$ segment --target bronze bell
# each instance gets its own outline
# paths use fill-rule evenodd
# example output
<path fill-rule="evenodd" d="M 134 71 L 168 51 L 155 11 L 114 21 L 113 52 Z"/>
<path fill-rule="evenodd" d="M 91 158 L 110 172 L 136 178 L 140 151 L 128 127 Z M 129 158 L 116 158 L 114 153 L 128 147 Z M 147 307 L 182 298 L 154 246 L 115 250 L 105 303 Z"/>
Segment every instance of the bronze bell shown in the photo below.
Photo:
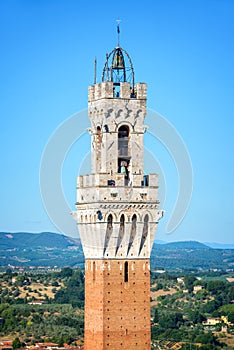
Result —
<path fill-rule="evenodd" d="M 124 63 L 123 56 L 118 52 L 117 51 L 114 57 L 113 62 L 112 69 L 124 69 Z"/>

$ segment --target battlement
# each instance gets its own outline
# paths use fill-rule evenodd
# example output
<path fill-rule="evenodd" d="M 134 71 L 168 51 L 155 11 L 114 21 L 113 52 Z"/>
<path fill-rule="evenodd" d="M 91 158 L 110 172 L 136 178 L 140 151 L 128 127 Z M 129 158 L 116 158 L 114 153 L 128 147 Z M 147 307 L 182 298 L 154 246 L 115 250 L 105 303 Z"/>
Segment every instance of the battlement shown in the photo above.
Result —
<path fill-rule="evenodd" d="M 103 83 L 93 85 L 88 87 L 88 101 L 90 102 L 94 100 L 103 99 L 115 98 L 118 99 L 141 99 L 146 100 L 147 88 L 147 87 L 146 83 L 139 83 L 134 86 L 134 89 L 131 89 L 130 84 L 129 82 L 121 82 L 119 87 L 119 91 L 117 91 L 117 88 L 113 82 L 107 81 L 109 82 L 101 82 Z"/>

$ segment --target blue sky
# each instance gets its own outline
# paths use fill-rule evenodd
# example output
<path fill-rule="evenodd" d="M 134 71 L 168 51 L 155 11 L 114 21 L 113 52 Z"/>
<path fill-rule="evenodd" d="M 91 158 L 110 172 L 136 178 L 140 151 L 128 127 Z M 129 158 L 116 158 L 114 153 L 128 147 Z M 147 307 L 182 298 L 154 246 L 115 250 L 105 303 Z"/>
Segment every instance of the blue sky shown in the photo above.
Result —
<path fill-rule="evenodd" d="M 233 243 L 233 223 L 234 173 L 233 169 L 234 53 L 233 43 L 234 27 L 234 0 L 168 0 L 136 2 L 117 1 L 113 3 L 109 1 L 49 0 L 2 0 L 0 4 L 1 65 L 0 94 L 1 103 L 0 154 L 1 167 L 0 178 L 0 232 L 28 231 L 32 232 L 57 231 L 47 215 L 41 199 L 39 181 L 39 172 L 42 154 L 49 139 L 58 126 L 75 113 L 87 108 L 87 86 L 93 83 L 93 60 L 96 55 L 98 62 L 98 75 L 99 81 L 106 54 L 116 46 L 116 19 L 121 17 L 121 46 L 127 50 L 134 64 L 136 80 L 148 83 L 148 106 L 159 113 L 170 122 L 181 136 L 190 154 L 194 173 L 194 188 L 190 207 L 180 226 L 170 235 L 166 234 L 166 225 L 176 199 L 177 188 L 176 169 L 168 153 L 158 141 L 147 137 L 146 144 L 163 169 L 167 188 L 164 219 L 160 223 L 156 238 L 169 241 L 180 240 L 194 240 L 214 242 Z M 64 163 L 61 176 L 63 189 L 70 207 L 74 210 L 76 177 L 83 159 L 89 150 L 89 137 L 85 133 L 70 150 Z"/>

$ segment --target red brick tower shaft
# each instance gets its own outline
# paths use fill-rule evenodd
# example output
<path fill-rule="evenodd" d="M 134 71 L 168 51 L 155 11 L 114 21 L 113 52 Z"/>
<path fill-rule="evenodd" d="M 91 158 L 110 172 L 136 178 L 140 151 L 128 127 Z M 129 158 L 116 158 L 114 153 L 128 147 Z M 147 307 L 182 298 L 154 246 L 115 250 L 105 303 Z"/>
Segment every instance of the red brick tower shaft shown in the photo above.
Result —
<path fill-rule="evenodd" d="M 113 350 L 126 349 L 131 350 L 135 349 L 146 350 L 150 349 L 150 283 L 149 260 L 130 260 L 126 261 L 120 260 L 86 260 L 85 288 L 85 349 L 109 349 Z"/>

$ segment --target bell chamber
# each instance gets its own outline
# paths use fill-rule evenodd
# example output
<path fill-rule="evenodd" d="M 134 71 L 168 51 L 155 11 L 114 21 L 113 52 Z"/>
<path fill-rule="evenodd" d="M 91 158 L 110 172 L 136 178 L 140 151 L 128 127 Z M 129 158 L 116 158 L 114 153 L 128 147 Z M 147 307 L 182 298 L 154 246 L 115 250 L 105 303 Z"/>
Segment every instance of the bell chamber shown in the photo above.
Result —
<path fill-rule="evenodd" d="M 128 53 L 122 48 L 118 46 L 117 47 L 113 49 L 110 53 L 106 55 L 106 61 L 103 69 L 102 76 L 102 82 L 109 82 L 107 81 L 113 82 L 114 87 L 115 86 L 119 86 L 121 82 L 129 82 L 130 84 L 131 89 L 134 89 L 134 70 L 133 66 L 132 61 Z"/>

